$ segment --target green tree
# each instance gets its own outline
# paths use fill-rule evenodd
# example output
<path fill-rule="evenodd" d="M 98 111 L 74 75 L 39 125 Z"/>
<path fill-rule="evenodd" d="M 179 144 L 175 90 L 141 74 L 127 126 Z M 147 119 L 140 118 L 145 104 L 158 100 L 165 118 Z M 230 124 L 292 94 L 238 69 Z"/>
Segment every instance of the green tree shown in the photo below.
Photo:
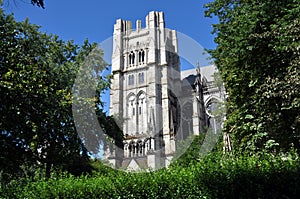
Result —
<path fill-rule="evenodd" d="M 300 16 L 300 2 L 297 0 L 288 0 L 276 1 L 268 0 L 264 1 L 256 0 L 248 0 L 244 1 L 236 0 L 217 0 L 206 5 L 207 10 L 206 15 L 211 17 L 215 16 L 219 19 L 219 23 L 213 25 L 214 29 L 213 32 L 216 36 L 215 41 L 217 45 L 216 49 L 210 50 L 211 56 L 215 59 L 215 63 L 220 71 L 228 94 L 227 105 L 227 118 L 224 131 L 230 134 L 233 139 L 233 144 L 235 149 L 255 151 L 265 148 L 270 150 L 287 149 L 293 146 L 299 148 L 300 122 L 300 71 L 299 60 L 300 50 L 299 46 L 300 40 L 300 21 L 298 16 Z"/>
<path fill-rule="evenodd" d="M 89 169 L 87 152 L 81 140 L 76 132 L 72 110 L 72 88 L 79 69 L 83 65 L 86 58 L 96 48 L 96 44 L 91 44 L 86 41 L 81 47 L 75 44 L 71 41 L 64 42 L 54 35 L 48 35 L 40 32 L 38 26 L 31 24 L 26 20 L 23 22 L 16 22 L 13 15 L 5 15 L 2 9 L 0 9 L 0 110 L 0 148 L 1 152 L 0 159 L 0 171 L 8 175 L 23 175 L 22 170 L 32 171 L 39 166 L 45 166 L 46 170 L 46 176 L 50 175 L 51 168 L 60 168 L 68 170 L 76 174 Z M 99 48 L 93 60 L 95 60 L 91 73 L 96 74 L 108 65 L 102 59 L 103 52 Z M 98 94 L 93 103 L 93 108 L 98 107 L 99 118 L 103 118 L 109 120 L 105 114 L 101 114 L 101 102 Z M 103 79 L 99 79 L 97 90 L 99 95 L 104 89 L 109 87 L 107 80 Z M 107 126 L 102 126 L 106 133 L 113 135 L 112 124 Z"/>

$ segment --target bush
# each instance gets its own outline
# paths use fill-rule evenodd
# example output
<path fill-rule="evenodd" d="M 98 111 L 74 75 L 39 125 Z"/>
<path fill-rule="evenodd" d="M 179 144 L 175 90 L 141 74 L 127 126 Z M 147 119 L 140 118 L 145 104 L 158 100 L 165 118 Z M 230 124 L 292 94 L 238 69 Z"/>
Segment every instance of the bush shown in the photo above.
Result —
<path fill-rule="evenodd" d="M 163 169 L 158 171 L 145 173 L 128 173 L 120 171 L 113 171 L 98 165 L 101 171 L 92 175 L 83 175 L 78 177 L 68 174 L 54 175 L 48 180 L 43 179 L 36 181 L 14 181 L 9 184 L 1 188 L 0 198 L 298 198 L 300 195 L 300 161 L 298 157 L 295 153 L 290 153 L 284 156 L 275 156 L 265 153 L 253 156 L 246 155 L 242 156 L 225 155 L 221 153 L 212 153 L 187 166 L 174 166 L 168 169 Z"/>

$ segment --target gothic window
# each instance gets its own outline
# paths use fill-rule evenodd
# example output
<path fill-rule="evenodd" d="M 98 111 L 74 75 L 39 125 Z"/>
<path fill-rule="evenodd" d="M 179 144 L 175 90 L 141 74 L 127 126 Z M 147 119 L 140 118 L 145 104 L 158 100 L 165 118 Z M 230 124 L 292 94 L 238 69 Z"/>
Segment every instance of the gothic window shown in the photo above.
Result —
<path fill-rule="evenodd" d="M 139 83 L 144 83 L 144 73 L 139 73 L 138 77 L 139 79 Z"/>
<path fill-rule="evenodd" d="M 146 100 L 146 95 L 144 91 L 140 91 L 137 96 L 137 114 L 136 118 L 137 117 L 138 132 L 140 133 L 147 132 L 148 127 L 148 123 L 147 119 L 148 117 L 147 113 Z"/>
<path fill-rule="evenodd" d="M 141 140 L 138 140 L 137 145 L 137 154 L 138 156 L 142 156 L 143 154 L 143 144 Z"/>
<path fill-rule="evenodd" d="M 180 127 L 182 128 L 181 133 L 176 135 L 178 139 L 182 139 L 182 140 L 187 138 L 187 137 L 193 133 L 193 121 L 192 123 L 193 115 L 193 107 L 192 100 L 190 100 L 182 106 L 181 115 L 181 120 Z"/>
<path fill-rule="evenodd" d="M 128 100 L 126 104 L 126 115 L 125 126 L 129 135 L 134 135 L 136 133 L 137 129 L 137 124 L 136 126 L 137 118 L 137 101 L 136 97 L 134 93 L 129 93 L 128 97 L 127 95 L 127 100 Z"/>
<path fill-rule="evenodd" d="M 131 51 L 129 55 L 129 65 L 134 65 L 135 59 L 135 55 L 133 51 Z"/>
<path fill-rule="evenodd" d="M 135 144 L 132 140 L 129 144 L 128 148 L 129 150 L 129 157 L 133 157 L 135 153 Z"/>
<path fill-rule="evenodd" d="M 146 51 L 142 50 L 142 63 L 144 63 L 145 59 L 145 52 Z"/>
<path fill-rule="evenodd" d="M 221 113 L 220 115 L 220 110 L 222 106 L 222 105 L 218 99 L 213 98 L 209 100 L 209 101 L 206 105 L 206 112 L 208 116 L 208 125 L 212 130 L 213 128 L 213 132 L 216 133 L 221 129 L 222 121 L 223 117 Z"/>
<path fill-rule="evenodd" d="M 134 64 L 135 60 L 135 55 L 133 51 L 132 53 L 132 64 Z"/>
<path fill-rule="evenodd" d="M 144 64 L 145 58 L 145 54 L 144 50 L 140 50 L 138 54 L 139 58 L 138 56 L 139 59 L 137 60 L 139 60 L 139 64 Z"/>
<path fill-rule="evenodd" d="M 214 117 L 217 110 L 217 102 L 218 104 L 217 99 L 216 101 L 213 97 L 207 104 L 206 107 L 206 111 L 209 116 Z"/>
<path fill-rule="evenodd" d="M 129 75 L 128 78 L 128 85 L 134 85 L 134 75 Z"/>

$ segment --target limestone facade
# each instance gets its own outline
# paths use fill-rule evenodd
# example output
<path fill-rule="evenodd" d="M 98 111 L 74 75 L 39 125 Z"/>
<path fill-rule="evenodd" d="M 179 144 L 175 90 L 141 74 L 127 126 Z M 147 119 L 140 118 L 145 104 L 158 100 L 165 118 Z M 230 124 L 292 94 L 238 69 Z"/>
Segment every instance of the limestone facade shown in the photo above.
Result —
<path fill-rule="evenodd" d="M 124 149 L 120 151 L 123 154 L 110 153 L 111 155 L 106 157 L 114 166 L 132 170 L 147 169 L 157 169 L 168 165 L 173 156 L 176 151 L 176 139 L 183 139 L 192 134 L 199 134 L 204 120 L 207 125 L 211 125 L 209 113 L 206 109 L 211 104 L 213 100 L 223 100 L 219 90 L 217 90 L 214 85 L 213 75 L 216 70 L 214 66 L 201 67 L 201 70 L 196 71 L 196 69 L 180 72 L 180 61 L 178 53 L 177 35 L 175 30 L 165 29 L 164 13 L 151 11 L 146 17 L 146 27 L 142 29 L 141 20 L 136 20 L 136 30 L 132 30 L 132 22 L 124 20 L 118 19 L 114 25 L 112 63 L 112 72 L 113 76 L 110 93 L 110 114 L 119 119 L 119 124 L 124 134 Z"/>

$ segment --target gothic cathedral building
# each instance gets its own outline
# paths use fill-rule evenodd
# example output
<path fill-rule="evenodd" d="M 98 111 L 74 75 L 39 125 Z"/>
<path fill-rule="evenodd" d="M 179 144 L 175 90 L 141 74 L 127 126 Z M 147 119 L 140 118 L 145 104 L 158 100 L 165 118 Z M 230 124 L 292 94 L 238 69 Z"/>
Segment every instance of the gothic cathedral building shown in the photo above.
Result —
<path fill-rule="evenodd" d="M 204 131 L 209 126 L 214 126 L 215 129 L 220 127 L 216 123 L 212 121 L 207 110 L 215 100 L 222 100 L 221 92 L 213 83 L 214 81 L 213 76 L 216 71 L 214 66 L 203 67 L 185 71 L 180 71 L 180 61 L 178 53 L 177 34 L 175 30 L 165 29 L 164 13 L 151 11 L 146 17 L 146 27 L 142 28 L 141 21 L 137 19 L 135 30 L 132 29 L 132 22 L 124 20 L 118 19 L 114 26 L 113 41 L 112 64 L 112 78 L 110 94 L 110 114 L 117 118 L 124 135 L 124 149 L 106 153 L 105 156 L 114 167 L 132 170 L 147 169 L 158 169 L 169 165 L 176 151 L 176 141 L 187 137 L 192 134 L 197 134 Z"/>

